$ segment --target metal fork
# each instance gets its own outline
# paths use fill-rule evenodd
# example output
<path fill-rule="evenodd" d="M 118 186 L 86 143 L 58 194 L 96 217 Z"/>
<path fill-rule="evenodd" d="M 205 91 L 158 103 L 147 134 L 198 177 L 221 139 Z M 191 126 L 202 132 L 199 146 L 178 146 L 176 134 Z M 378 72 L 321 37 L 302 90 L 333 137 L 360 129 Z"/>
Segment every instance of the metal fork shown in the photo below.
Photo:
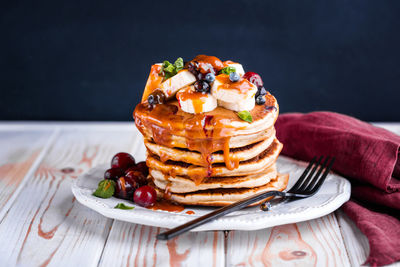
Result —
<path fill-rule="evenodd" d="M 241 209 L 270 197 L 279 196 L 285 198 L 306 198 L 315 194 L 320 188 L 328 174 L 334 162 L 335 158 L 327 157 L 322 165 L 319 165 L 324 157 L 320 157 L 317 163 L 310 173 L 307 175 L 311 167 L 314 163 L 315 159 L 312 160 L 309 165 L 298 180 L 293 187 L 286 192 L 276 191 L 269 191 L 257 194 L 216 210 L 184 224 L 157 235 L 157 239 L 163 240 L 167 240 L 177 236 L 194 228 L 202 225 L 210 221 L 221 217 L 227 214 Z M 319 166 L 317 174 L 315 176 L 314 174 Z"/>
<path fill-rule="evenodd" d="M 322 155 L 317 161 L 317 157 L 314 157 L 310 162 L 304 171 L 295 184 L 288 192 L 300 190 L 304 189 L 309 182 L 309 181 L 313 176 L 319 167 L 320 169 L 316 175 L 316 178 L 320 176 L 323 169 L 326 165 L 326 162 L 330 159 L 327 156 L 326 160 L 325 165 L 320 166 L 323 159 Z M 275 198 L 269 201 L 270 200 L 260 203 L 260 209 L 264 211 L 270 211 L 274 207 L 280 204 L 291 202 L 302 198 L 286 196 L 288 197 Z M 329 170 L 335 159 L 336 158 L 332 157 L 329 168 Z"/>

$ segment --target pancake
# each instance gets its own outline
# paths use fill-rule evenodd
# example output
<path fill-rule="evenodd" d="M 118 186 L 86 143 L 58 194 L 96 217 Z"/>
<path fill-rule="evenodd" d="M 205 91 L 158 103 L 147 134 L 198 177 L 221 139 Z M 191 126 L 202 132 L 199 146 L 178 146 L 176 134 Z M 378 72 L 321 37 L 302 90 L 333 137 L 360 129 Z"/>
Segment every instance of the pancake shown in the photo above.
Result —
<path fill-rule="evenodd" d="M 249 188 L 256 187 L 264 185 L 268 183 L 272 180 L 276 178 L 277 174 L 276 166 L 275 164 L 265 169 L 261 172 L 257 174 L 253 174 L 245 176 L 219 177 L 206 177 L 201 183 L 197 185 L 190 177 L 185 177 L 177 176 L 173 177 L 163 173 L 157 170 L 150 169 L 150 175 L 152 176 L 154 184 L 161 190 L 167 190 L 174 193 L 182 193 L 193 192 L 201 190 L 215 189 L 220 188 Z"/>
<path fill-rule="evenodd" d="M 204 165 L 204 160 L 201 154 L 198 152 L 180 148 L 171 148 L 157 144 L 148 140 L 144 140 L 145 144 L 147 148 L 150 153 L 158 156 L 163 161 L 171 160 L 184 162 L 196 165 Z M 275 139 L 275 129 L 272 129 L 268 131 L 269 136 L 266 139 L 237 148 L 230 148 L 229 157 L 238 161 L 245 161 L 255 157 L 261 153 L 269 147 Z M 211 154 L 211 163 L 220 163 L 225 162 L 225 156 L 222 151 L 218 151 Z"/>
<path fill-rule="evenodd" d="M 278 174 L 275 180 L 272 181 L 265 185 L 257 187 L 250 188 L 228 189 L 213 189 L 194 192 L 188 193 L 172 193 L 168 194 L 168 198 L 172 201 L 180 204 L 187 205 L 219 206 L 223 206 L 228 205 L 243 199 L 250 196 L 263 192 L 275 190 L 282 191 L 286 188 L 288 182 L 289 174 Z M 164 198 L 164 191 L 156 187 L 157 194 L 159 198 Z M 256 203 L 252 205 L 256 205 L 260 203 Z"/>
<path fill-rule="evenodd" d="M 209 169 L 206 167 L 194 165 L 179 161 L 173 161 L 169 160 L 163 163 L 157 155 L 148 155 L 146 162 L 149 168 L 158 170 L 164 173 L 170 174 L 172 176 L 188 176 L 193 178 L 193 180 L 200 181 L 205 177 L 210 176 L 236 176 L 247 175 L 261 172 L 263 170 L 267 167 L 272 165 L 276 160 L 283 146 L 276 138 L 269 147 L 257 156 L 251 159 L 239 163 L 238 167 L 233 169 L 229 169 L 222 163 L 212 164 L 211 174 Z"/>
<path fill-rule="evenodd" d="M 230 148 L 234 148 L 241 147 L 254 143 L 264 140 L 270 136 L 270 130 L 269 129 L 265 130 L 246 135 L 238 135 L 229 137 L 227 141 Z M 169 134 L 168 139 L 169 137 L 169 142 L 166 144 L 162 144 L 162 146 L 174 148 L 188 148 L 187 143 L 187 139 L 184 137 L 172 134 Z M 154 139 L 151 130 L 150 132 L 147 128 L 142 130 L 143 137 L 150 142 L 157 143 Z"/>
<path fill-rule="evenodd" d="M 215 138 L 254 134 L 272 127 L 277 119 L 279 112 L 279 107 L 275 97 L 268 93 L 265 97 L 266 101 L 264 105 L 256 105 L 250 112 L 252 116 L 252 122 L 249 123 L 240 119 L 236 112 L 220 107 L 218 107 L 209 112 L 197 114 L 193 114 L 187 113 L 181 110 L 176 100 L 170 101 L 166 104 L 158 105 L 150 110 L 143 102 L 137 105 L 134 112 L 135 123 L 139 130 L 146 136 L 152 136 L 157 143 L 162 143 L 170 140 L 163 140 L 161 135 L 166 133 L 187 138 L 207 138 L 207 131 L 212 129 L 213 137 Z M 146 129 L 149 134 L 144 134 Z"/>

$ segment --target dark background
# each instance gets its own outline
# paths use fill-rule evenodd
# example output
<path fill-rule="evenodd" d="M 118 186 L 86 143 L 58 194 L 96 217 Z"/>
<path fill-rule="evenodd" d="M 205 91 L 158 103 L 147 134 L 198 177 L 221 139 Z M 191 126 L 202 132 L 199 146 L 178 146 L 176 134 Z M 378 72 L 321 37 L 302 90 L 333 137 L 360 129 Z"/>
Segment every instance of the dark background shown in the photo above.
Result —
<path fill-rule="evenodd" d="M 242 63 L 246 69 L 258 72 L 262 77 L 266 86 L 278 99 L 282 112 L 328 110 L 344 113 L 369 121 L 400 121 L 400 112 L 398 105 L 400 94 L 400 1 L 184 1 L 180 2 L 164 1 L 20 1 L 2 1 L 0 12 L 0 79 L 1 83 L 0 120 L 131 120 L 131 113 L 141 97 L 151 64 L 165 60 L 173 61 L 180 56 L 188 60 L 199 54 L 215 55 L 223 60 L 229 59 Z"/>

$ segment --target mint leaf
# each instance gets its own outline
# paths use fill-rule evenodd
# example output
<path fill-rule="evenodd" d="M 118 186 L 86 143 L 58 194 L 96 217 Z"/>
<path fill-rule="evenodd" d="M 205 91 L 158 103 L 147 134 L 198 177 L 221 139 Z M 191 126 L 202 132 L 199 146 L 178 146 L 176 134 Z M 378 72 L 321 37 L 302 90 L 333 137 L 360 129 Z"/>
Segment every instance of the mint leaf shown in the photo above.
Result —
<path fill-rule="evenodd" d="M 184 64 L 183 60 L 180 56 L 175 62 L 174 64 L 176 69 L 176 72 L 178 72 L 183 69 L 184 65 Z"/>
<path fill-rule="evenodd" d="M 118 209 L 129 210 L 131 210 L 135 208 L 132 206 L 128 206 L 123 203 L 118 203 L 114 208 Z"/>
<path fill-rule="evenodd" d="M 160 75 L 164 76 L 164 80 L 166 80 L 172 77 L 177 74 L 178 71 L 182 70 L 184 66 L 184 62 L 182 58 L 180 56 L 175 62 L 174 64 L 173 64 L 168 61 L 164 61 L 161 68 Z"/>
<path fill-rule="evenodd" d="M 221 69 L 220 74 L 226 74 L 228 75 L 233 72 L 236 72 L 236 68 L 235 67 L 227 66 L 229 67 L 224 67 L 226 68 Z"/>
<path fill-rule="evenodd" d="M 162 69 L 165 72 L 169 72 L 171 73 L 175 71 L 175 69 L 174 65 L 167 61 L 164 61 Z"/>
<path fill-rule="evenodd" d="M 239 118 L 247 122 L 251 123 L 253 121 L 251 113 L 248 111 L 240 111 L 242 112 L 238 112 L 237 114 Z"/>
<path fill-rule="evenodd" d="M 106 179 L 108 180 L 103 180 L 99 182 L 98 187 L 94 193 L 92 194 L 95 196 L 101 198 L 109 198 L 114 195 L 116 183 L 112 180 Z"/>

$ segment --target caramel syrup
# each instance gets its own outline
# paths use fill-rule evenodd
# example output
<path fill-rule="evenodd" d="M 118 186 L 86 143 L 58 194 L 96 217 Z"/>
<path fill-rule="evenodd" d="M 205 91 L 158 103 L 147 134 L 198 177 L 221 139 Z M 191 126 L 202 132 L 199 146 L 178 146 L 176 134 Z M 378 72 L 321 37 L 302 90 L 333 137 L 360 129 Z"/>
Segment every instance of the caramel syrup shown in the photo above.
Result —
<path fill-rule="evenodd" d="M 224 68 L 224 65 L 220 59 L 214 56 L 201 55 L 197 55 L 192 61 L 196 62 L 198 63 L 198 67 L 200 71 L 200 72 L 205 73 L 210 72 L 211 68 L 210 67 L 214 68 L 217 72 Z"/>
<path fill-rule="evenodd" d="M 157 201 L 153 206 L 149 207 L 148 208 L 148 209 L 155 210 L 161 210 L 171 212 L 180 212 L 184 210 L 184 206 L 182 205 L 175 204 L 171 202 L 164 199 L 159 199 L 161 200 L 157 200 Z"/>
<path fill-rule="evenodd" d="M 203 105 L 205 102 L 207 95 L 201 92 L 199 92 L 195 91 L 193 87 L 187 87 L 187 89 L 186 90 L 182 90 L 177 93 L 177 98 L 182 101 L 184 101 L 191 100 L 192 102 L 195 113 L 201 113 Z"/>
<path fill-rule="evenodd" d="M 238 90 L 239 92 L 244 93 L 248 92 L 250 90 L 254 89 L 254 85 L 251 83 L 246 79 L 241 78 L 240 80 L 236 82 L 232 82 L 229 78 L 229 75 L 225 74 L 221 74 L 217 76 L 216 75 L 216 80 L 222 84 L 218 86 L 217 90 L 222 89 L 228 90 L 226 89 L 234 90 Z"/>
<path fill-rule="evenodd" d="M 157 105 L 151 110 L 144 103 L 138 104 L 134 112 L 134 116 L 136 125 L 143 135 L 147 137 L 151 134 L 151 138 L 158 144 L 170 147 L 175 147 L 179 145 L 171 138 L 172 135 L 184 137 L 186 141 L 186 146 L 189 150 L 201 152 L 203 160 L 202 169 L 197 166 L 191 165 L 190 168 L 197 168 L 201 170 L 192 177 L 190 177 L 196 184 L 200 184 L 204 178 L 209 177 L 215 174 L 212 166 L 213 162 L 212 153 L 219 151 L 223 151 L 225 160 L 225 164 L 228 169 L 238 168 L 239 160 L 232 157 L 229 148 L 230 137 L 233 135 L 234 131 L 241 130 L 238 126 L 233 127 L 234 122 L 241 122 L 236 113 L 232 111 L 217 107 L 215 110 L 206 113 L 198 114 L 192 114 L 184 112 L 178 108 L 178 101 L 170 101 L 166 103 Z M 265 117 L 267 113 L 271 113 L 278 112 L 277 108 L 265 108 L 276 105 L 276 99 L 271 95 L 267 93 L 265 105 L 257 105 L 251 112 L 254 121 Z M 168 155 L 163 155 L 162 160 L 166 160 Z M 175 176 L 175 171 L 171 171 L 170 175 Z"/>
<path fill-rule="evenodd" d="M 142 100 L 142 102 L 145 101 L 152 92 L 157 89 L 162 82 L 163 78 L 164 77 L 159 74 L 161 70 L 161 68 L 162 66 L 158 64 L 153 64 L 155 65 L 152 65 L 148 79 L 146 83 L 145 89 L 143 93 Z"/>

